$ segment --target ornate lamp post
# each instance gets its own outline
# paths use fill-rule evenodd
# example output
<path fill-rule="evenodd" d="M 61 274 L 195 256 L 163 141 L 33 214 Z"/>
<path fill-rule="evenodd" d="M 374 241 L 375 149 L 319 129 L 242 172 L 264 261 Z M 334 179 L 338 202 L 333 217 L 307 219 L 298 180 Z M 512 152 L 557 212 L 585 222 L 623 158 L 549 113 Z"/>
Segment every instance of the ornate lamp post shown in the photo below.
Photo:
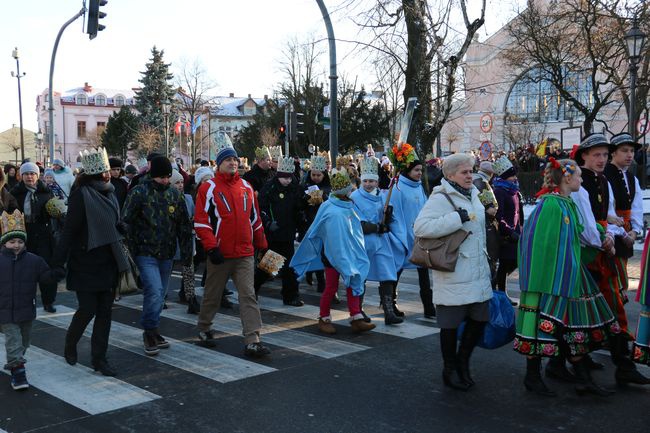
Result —
<path fill-rule="evenodd" d="M 169 102 L 166 101 L 162 103 L 162 106 L 163 114 L 165 121 L 165 129 L 164 133 L 165 145 L 165 156 L 168 157 L 169 155 L 169 128 L 168 121 L 170 113 L 170 107 L 171 109 Z"/>
<path fill-rule="evenodd" d="M 628 131 L 635 141 L 637 136 L 636 113 L 636 81 L 638 68 L 638 64 L 642 57 L 642 52 L 644 45 L 646 36 L 638 27 L 636 16 L 633 21 L 632 28 L 626 33 L 624 38 L 626 43 L 629 60 L 630 88 L 629 99 L 629 110 Z M 647 166 L 647 155 L 645 147 L 643 150 L 643 168 L 642 185 L 645 190 L 647 180 L 646 168 Z"/>
<path fill-rule="evenodd" d="M 24 162 L 25 156 L 23 129 L 22 106 L 21 89 L 21 78 L 25 76 L 25 73 L 20 74 L 19 60 L 19 56 L 17 46 L 12 52 L 12 56 L 16 61 L 17 70 L 16 73 L 11 72 L 11 76 L 17 78 L 18 84 L 18 91 L 19 113 L 20 139 L 21 158 Z"/>

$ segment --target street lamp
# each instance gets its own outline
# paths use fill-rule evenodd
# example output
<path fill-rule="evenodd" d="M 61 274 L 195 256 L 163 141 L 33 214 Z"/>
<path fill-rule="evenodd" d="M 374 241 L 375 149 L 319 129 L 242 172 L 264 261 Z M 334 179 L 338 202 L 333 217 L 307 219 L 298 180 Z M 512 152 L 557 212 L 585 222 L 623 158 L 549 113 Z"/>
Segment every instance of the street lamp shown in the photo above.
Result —
<path fill-rule="evenodd" d="M 163 114 L 165 121 L 165 129 L 164 133 L 165 143 L 165 153 L 166 157 L 169 157 L 169 127 L 168 122 L 170 111 L 170 106 L 169 102 L 166 101 L 162 103 L 162 106 Z"/>
<path fill-rule="evenodd" d="M 25 73 L 20 74 L 19 61 L 19 56 L 17 46 L 12 52 L 12 56 L 16 61 L 17 69 L 16 73 L 11 72 L 11 76 L 17 78 L 18 84 L 18 91 L 19 113 L 19 117 L 21 152 L 21 161 L 25 159 L 24 141 L 23 132 L 22 104 L 21 91 L 21 84 L 20 79 L 26 75 Z"/>
<path fill-rule="evenodd" d="M 36 135 L 36 139 L 39 153 L 38 151 L 39 156 L 38 157 L 39 161 L 44 161 L 43 158 L 43 139 L 44 135 L 40 130 Z"/>
<path fill-rule="evenodd" d="M 630 88 L 629 105 L 628 116 L 629 114 L 628 127 L 628 131 L 635 141 L 637 136 L 636 119 L 636 83 L 638 64 L 642 57 L 642 52 L 646 36 L 638 27 L 636 16 L 635 16 L 631 29 L 626 33 L 624 38 L 627 49 L 629 60 Z M 647 180 L 646 170 L 647 162 L 647 157 L 646 150 L 644 147 L 643 152 L 643 168 L 642 185 L 645 190 Z"/>

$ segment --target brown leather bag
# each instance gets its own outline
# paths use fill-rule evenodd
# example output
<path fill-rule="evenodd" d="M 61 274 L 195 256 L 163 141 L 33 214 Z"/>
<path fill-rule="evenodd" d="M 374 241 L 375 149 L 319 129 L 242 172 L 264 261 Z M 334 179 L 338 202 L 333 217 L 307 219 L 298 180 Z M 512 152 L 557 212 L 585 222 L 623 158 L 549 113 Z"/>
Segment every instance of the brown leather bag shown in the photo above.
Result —
<path fill-rule="evenodd" d="M 454 272 L 458 258 L 460 245 L 472 233 L 462 229 L 460 229 L 450 234 L 436 239 L 431 238 L 415 237 L 413 250 L 409 261 L 419 267 L 427 268 L 444 272 Z M 447 193 L 441 192 L 451 204 L 454 209 L 458 209 L 457 208 Z"/>

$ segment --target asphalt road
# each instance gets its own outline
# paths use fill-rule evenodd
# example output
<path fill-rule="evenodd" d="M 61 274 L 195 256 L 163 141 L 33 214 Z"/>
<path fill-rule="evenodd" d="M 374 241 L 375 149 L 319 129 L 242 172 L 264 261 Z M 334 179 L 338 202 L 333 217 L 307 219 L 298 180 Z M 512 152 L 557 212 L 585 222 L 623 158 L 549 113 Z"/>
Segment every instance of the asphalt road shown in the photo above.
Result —
<path fill-rule="evenodd" d="M 469 432 L 648 432 L 650 427 L 650 387 L 615 388 L 612 365 L 606 353 L 595 353 L 594 358 L 606 364 L 606 370 L 595 374 L 598 382 L 618 391 L 610 398 L 578 397 L 569 384 L 547 381 L 560 394 L 556 399 L 540 398 L 526 392 L 522 384 L 526 361 L 508 346 L 492 351 L 477 349 L 471 363 L 477 385 L 467 393 L 448 390 L 442 385 L 438 330 L 435 320 L 423 319 L 417 288 L 417 273 L 407 270 L 402 281 L 401 304 L 408 314 L 405 324 L 386 328 L 382 322 L 375 285 L 369 285 L 365 309 L 376 318 L 377 329 L 365 335 L 351 334 L 342 303 L 334 313 L 338 334 L 330 337 L 318 333 L 316 322 L 318 295 L 311 286 L 300 285 L 306 307 L 283 307 L 276 281 L 264 286 L 261 295 L 265 332 L 261 339 L 274 351 L 268 359 L 252 360 L 244 357 L 237 310 L 223 310 L 214 323 L 221 334 L 216 349 L 197 346 L 195 316 L 187 315 L 183 306 L 171 302 L 161 324 L 162 334 L 171 339 L 171 348 L 152 358 L 144 356 L 138 324 L 140 295 L 126 297 L 115 306 L 109 353 L 110 360 L 119 372 L 118 378 L 104 378 L 90 368 L 90 338 L 85 336 L 79 346 L 80 364 L 70 368 L 62 358 L 65 329 L 76 304 L 74 293 L 60 292 L 57 314 L 43 314 L 42 309 L 33 332 L 33 345 L 28 352 L 27 372 L 33 387 L 24 392 L 11 391 L 8 374 L 0 374 L 0 432 L 139 432 L 172 431 L 176 433 L 223 432 Z M 627 307 L 633 326 L 638 318 L 639 306 L 632 302 Z M 173 302 L 180 279 L 174 275 L 169 299 Z M 510 280 L 511 295 L 517 299 L 516 274 Z M 650 376 L 650 369 L 642 366 L 641 371 Z M 631 263 L 631 275 L 639 264 Z"/>

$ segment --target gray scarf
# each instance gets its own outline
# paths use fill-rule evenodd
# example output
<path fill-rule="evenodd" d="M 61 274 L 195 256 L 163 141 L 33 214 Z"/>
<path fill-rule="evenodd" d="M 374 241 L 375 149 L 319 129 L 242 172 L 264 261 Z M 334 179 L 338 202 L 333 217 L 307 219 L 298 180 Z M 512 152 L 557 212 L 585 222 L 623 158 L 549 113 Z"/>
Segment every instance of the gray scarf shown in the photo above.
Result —
<path fill-rule="evenodd" d="M 23 206 L 24 206 L 24 216 L 26 222 L 33 222 L 34 218 L 32 216 L 32 203 L 35 198 L 34 194 L 36 191 L 36 187 L 28 186 L 27 184 L 23 184 L 27 190 L 27 194 L 26 194 Z"/>
<path fill-rule="evenodd" d="M 99 181 L 92 181 L 90 185 L 81 187 L 82 195 L 83 195 L 88 227 L 88 251 L 101 246 L 110 245 L 114 257 L 118 266 L 119 273 L 129 270 L 129 263 L 121 244 L 123 238 L 116 229 L 116 225 L 120 217 L 119 205 L 114 193 L 114 188 L 112 184 Z M 102 192 L 108 192 L 108 194 L 102 194 Z"/>

